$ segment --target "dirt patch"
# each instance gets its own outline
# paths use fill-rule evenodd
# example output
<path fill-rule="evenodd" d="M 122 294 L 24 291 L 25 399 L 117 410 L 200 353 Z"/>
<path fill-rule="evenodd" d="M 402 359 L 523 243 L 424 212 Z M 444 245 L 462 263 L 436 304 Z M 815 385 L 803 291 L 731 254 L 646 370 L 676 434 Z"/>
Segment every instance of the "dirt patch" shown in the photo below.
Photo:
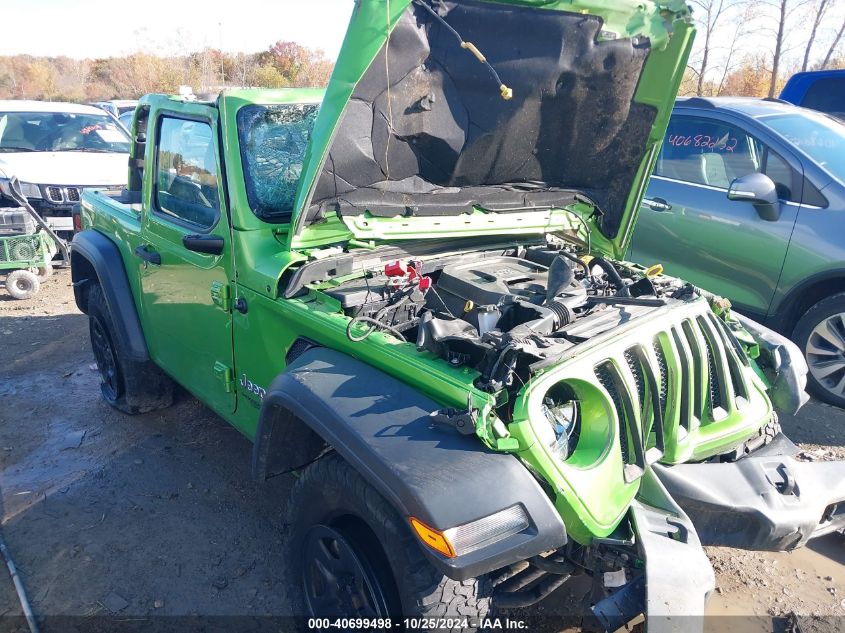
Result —
<path fill-rule="evenodd" d="M 129 617 L 155 614 L 178 615 L 286 614 L 280 514 L 291 480 L 283 477 L 260 487 L 249 480 L 250 443 L 193 398 L 182 395 L 174 408 L 131 418 L 112 410 L 99 399 L 98 380 L 88 342 L 87 319 L 75 309 L 68 271 L 59 271 L 34 300 L 19 302 L 0 297 L 0 508 L 4 536 L 19 567 L 37 615 L 89 615 L 107 612 Z M 833 616 L 845 616 L 845 546 L 838 536 L 830 536 L 792 554 L 747 552 L 723 548 L 707 548 L 717 575 L 718 590 L 707 610 L 712 615 L 757 616 L 761 619 L 718 619 L 716 630 L 772 630 L 771 617 L 794 613 L 827 618 L 802 620 L 802 630 L 832 630 Z M 785 430 L 812 459 L 845 459 L 845 412 L 812 402 L 797 418 L 782 419 Z M 21 613 L 6 573 L 0 571 L 0 616 Z M 559 613 L 562 606 L 578 599 L 568 586 L 539 606 L 539 613 Z"/>
<path fill-rule="evenodd" d="M 67 271 L 48 282 L 36 299 L 26 302 L 0 301 L 0 435 L 0 499 L 5 539 L 20 569 L 36 613 L 41 616 L 116 613 L 121 615 L 284 614 L 286 602 L 279 572 L 281 568 L 279 512 L 290 482 L 278 481 L 259 488 L 249 478 L 250 442 L 191 397 L 182 396 L 174 407 L 163 413 L 129 417 L 113 410 L 99 399 L 99 379 L 89 347 L 87 318 L 76 311 Z M 0 616 L 21 613 L 5 571 L 0 576 Z"/>

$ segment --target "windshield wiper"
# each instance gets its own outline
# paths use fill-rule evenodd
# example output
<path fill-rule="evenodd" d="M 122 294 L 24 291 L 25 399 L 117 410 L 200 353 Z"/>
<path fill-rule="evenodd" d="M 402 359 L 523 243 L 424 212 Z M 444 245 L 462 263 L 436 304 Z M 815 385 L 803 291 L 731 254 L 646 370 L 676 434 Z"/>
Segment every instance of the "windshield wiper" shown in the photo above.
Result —
<path fill-rule="evenodd" d="M 0 151 L 5 152 L 31 152 L 38 151 L 32 148 L 13 146 L 0 146 Z"/>
<path fill-rule="evenodd" d="M 103 153 L 125 153 L 118 150 L 112 150 L 108 149 L 96 148 L 78 147 L 80 148 L 67 148 L 51 150 L 57 152 L 80 152 Z"/>

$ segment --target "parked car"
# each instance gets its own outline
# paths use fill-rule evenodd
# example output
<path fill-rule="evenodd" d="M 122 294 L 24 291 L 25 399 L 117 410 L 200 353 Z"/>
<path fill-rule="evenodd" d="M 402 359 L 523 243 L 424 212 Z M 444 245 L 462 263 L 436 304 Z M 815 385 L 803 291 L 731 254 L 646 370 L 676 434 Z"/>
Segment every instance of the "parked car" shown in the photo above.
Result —
<path fill-rule="evenodd" d="M 132 118 L 133 120 L 135 110 L 133 109 L 125 112 L 121 114 L 117 117 L 119 122 L 128 130 L 130 130 L 132 125 Z"/>
<path fill-rule="evenodd" d="M 92 105 L 108 112 L 117 118 L 128 112 L 133 112 L 139 101 L 126 99 L 124 100 L 113 100 L 94 102 Z"/>
<path fill-rule="evenodd" d="M 493 608 L 531 606 L 581 572 L 593 576 L 592 613 L 604 629 L 615 630 L 644 611 L 656 629 L 700 630 L 702 612 L 715 580 L 701 543 L 760 549 L 789 550 L 845 524 L 845 462 L 798 463 L 795 446 L 779 434 L 775 407 L 793 414 L 802 403 L 805 365 L 794 343 L 732 312 L 718 298 L 655 270 L 622 261 L 654 156 L 661 143 L 694 34 L 686 3 L 583 1 L 573 13 L 569 3 L 396 0 L 387 19 L 383 0 L 359 1 L 327 90 L 228 90 L 208 103 L 148 94 L 137 109 L 127 190 L 119 195 L 85 191 L 80 209 L 85 229 L 73 238 L 72 275 L 77 306 L 87 315 L 104 399 L 122 412 L 139 413 L 170 405 L 175 379 L 253 441 L 253 473 L 257 480 L 299 470 L 285 513 L 287 593 L 294 615 L 353 618 L 370 630 L 391 616 L 417 630 L 474 630 Z"/>
<path fill-rule="evenodd" d="M 824 401 L 845 407 L 845 127 L 826 115 L 777 101 L 737 98 L 678 99 L 643 204 L 629 255 L 635 262 L 662 263 L 668 272 L 730 299 L 737 310 L 791 337 L 803 351 L 810 368 L 809 389 Z"/>
<path fill-rule="evenodd" d="M 845 69 L 814 71 L 797 73 L 792 76 L 784 87 L 779 99 L 807 108 L 819 111 L 841 119 L 845 120 Z"/>
<path fill-rule="evenodd" d="M 53 229 L 66 238 L 71 237 L 73 229 L 71 210 L 80 200 L 82 191 L 87 188 L 104 189 L 120 189 L 126 184 L 129 136 L 112 116 L 93 106 L 64 103 L 29 101 L 0 101 L 0 206 L 18 206 L 10 199 L 9 182 L 14 175 L 18 177 L 24 195 Z"/>

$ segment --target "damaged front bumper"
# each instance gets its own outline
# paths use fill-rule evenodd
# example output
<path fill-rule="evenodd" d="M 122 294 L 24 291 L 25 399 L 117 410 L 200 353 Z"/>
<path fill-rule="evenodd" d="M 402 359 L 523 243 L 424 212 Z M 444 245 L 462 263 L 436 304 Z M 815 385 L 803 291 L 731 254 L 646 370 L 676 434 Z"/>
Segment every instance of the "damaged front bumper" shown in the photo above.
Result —
<path fill-rule="evenodd" d="M 639 615 L 644 613 L 649 632 L 691 632 L 703 630 L 705 606 L 715 587 L 714 572 L 700 542 L 693 524 L 683 511 L 673 500 L 659 479 L 649 470 L 643 478 L 637 498 L 632 504 L 630 514 L 637 556 L 642 563 L 642 573 L 636 575 L 626 584 L 593 606 L 592 611 L 602 628 L 609 632 L 617 630 Z"/>
<path fill-rule="evenodd" d="M 686 464 L 672 466 L 654 465 L 654 471 L 673 498 L 689 516 L 703 544 L 735 547 L 752 550 L 785 551 L 802 546 L 810 539 L 845 528 L 845 462 L 802 462 L 795 457 L 799 449 L 783 435 L 778 435 L 770 444 L 735 462 Z"/>

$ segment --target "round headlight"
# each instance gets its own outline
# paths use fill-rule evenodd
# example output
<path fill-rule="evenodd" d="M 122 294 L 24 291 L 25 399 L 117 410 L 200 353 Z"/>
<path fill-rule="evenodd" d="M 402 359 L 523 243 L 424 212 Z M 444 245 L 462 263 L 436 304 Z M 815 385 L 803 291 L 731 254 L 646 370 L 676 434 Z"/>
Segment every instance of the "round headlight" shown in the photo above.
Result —
<path fill-rule="evenodd" d="M 542 407 L 542 412 L 549 426 L 541 425 L 543 438 L 547 445 L 559 459 L 564 460 L 568 458 L 576 448 L 580 434 L 581 424 L 579 403 L 572 392 L 567 386 L 562 384 L 554 387 L 544 396 Z"/>

